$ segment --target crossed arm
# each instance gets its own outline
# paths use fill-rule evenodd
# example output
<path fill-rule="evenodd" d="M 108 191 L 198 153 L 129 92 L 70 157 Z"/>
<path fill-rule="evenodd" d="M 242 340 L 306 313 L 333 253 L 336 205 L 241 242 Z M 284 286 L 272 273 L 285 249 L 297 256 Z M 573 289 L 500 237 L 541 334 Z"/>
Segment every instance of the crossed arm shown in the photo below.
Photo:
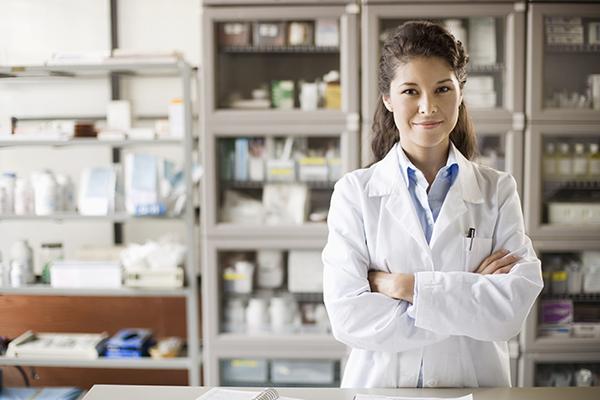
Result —
<path fill-rule="evenodd" d="M 379 271 L 369 271 L 368 276 L 371 292 L 375 292 L 383 294 L 394 299 L 403 300 L 413 304 L 413 299 L 415 280 L 414 274 L 398 273 L 391 273 Z M 474 272 L 482 275 L 499 274 L 504 274 L 509 272 L 516 264 L 521 259 L 517 256 L 509 254 L 509 250 L 501 249 L 484 259 L 480 265 Z"/>

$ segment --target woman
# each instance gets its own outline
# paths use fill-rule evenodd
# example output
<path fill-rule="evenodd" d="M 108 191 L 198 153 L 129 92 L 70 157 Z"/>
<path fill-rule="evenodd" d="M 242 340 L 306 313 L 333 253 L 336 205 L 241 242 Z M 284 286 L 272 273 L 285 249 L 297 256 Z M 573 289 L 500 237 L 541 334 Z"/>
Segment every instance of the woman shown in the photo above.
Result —
<path fill-rule="evenodd" d="M 440 26 L 420 21 L 403 24 L 384 42 L 379 67 L 379 90 L 382 97 L 374 116 L 372 148 L 376 161 L 372 166 L 346 174 L 336 185 L 331 201 L 328 242 L 323 252 L 324 272 L 324 297 L 335 338 L 352 348 L 343 376 L 342 387 L 458 387 L 511 386 L 507 340 L 516 335 L 543 286 L 540 263 L 524 230 L 522 213 L 514 179 L 508 174 L 470 162 L 476 151 L 475 136 L 462 100 L 468 58 L 461 43 Z"/>

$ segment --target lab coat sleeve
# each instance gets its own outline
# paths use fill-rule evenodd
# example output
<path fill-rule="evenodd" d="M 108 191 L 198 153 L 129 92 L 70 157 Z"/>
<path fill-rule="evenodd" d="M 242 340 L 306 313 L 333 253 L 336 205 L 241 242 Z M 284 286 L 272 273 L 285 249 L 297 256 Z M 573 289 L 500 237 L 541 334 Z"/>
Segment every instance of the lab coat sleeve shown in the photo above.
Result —
<path fill-rule="evenodd" d="M 416 280 L 419 296 L 415 304 L 416 326 L 446 335 L 462 335 L 485 341 L 501 341 L 508 340 L 517 334 L 543 287 L 541 272 L 541 263 L 534 252 L 531 241 L 525 234 L 522 213 L 514 179 L 507 174 L 500 178 L 497 186 L 499 210 L 493 237 L 493 250 L 506 249 L 521 257 L 520 261 L 514 266 L 508 274 L 488 275 L 466 272 L 444 272 L 430 271 L 416 273 Z"/>
<path fill-rule="evenodd" d="M 324 267 L 324 300 L 331 324 L 334 337 L 339 341 L 351 347 L 374 351 L 399 352 L 421 347 L 444 339 L 448 337 L 415 327 L 414 319 L 407 315 L 406 311 L 409 304 L 404 301 L 396 300 L 379 293 L 371 293 L 368 278 L 368 272 L 370 261 L 364 229 L 363 214 L 361 206 L 363 191 L 353 175 L 347 175 L 336 184 L 331 200 L 328 218 L 329 236 L 322 255 Z"/>

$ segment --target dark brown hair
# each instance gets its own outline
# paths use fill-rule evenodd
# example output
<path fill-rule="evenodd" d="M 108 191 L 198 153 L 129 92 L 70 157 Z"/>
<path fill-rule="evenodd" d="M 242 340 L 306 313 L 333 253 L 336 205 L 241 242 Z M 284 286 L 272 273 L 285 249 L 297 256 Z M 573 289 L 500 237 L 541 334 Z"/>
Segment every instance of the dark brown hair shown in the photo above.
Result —
<path fill-rule="evenodd" d="M 454 72 L 460 84 L 461 91 L 466 83 L 468 57 L 461 42 L 457 40 L 444 28 L 436 24 L 426 21 L 411 21 L 403 24 L 394 30 L 385 40 L 381 53 L 378 70 L 378 83 L 379 97 L 372 125 L 373 134 L 371 146 L 375 161 L 381 160 L 399 139 L 399 133 L 394 121 L 393 113 L 387 110 L 383 103 L 382 96 L 389 94 L 391 82 L 394 78 L 396 69 L 401 63 L 405 63 L 416 57 L 438 57 L 446 61 Z M 460 102 L 458 120 L 450 135 L 450 139 L 461 153 L 468 159 L 472 159 L 477 153 L 477 146 L 474 128 L 468 115 L 464 102 Z"/>

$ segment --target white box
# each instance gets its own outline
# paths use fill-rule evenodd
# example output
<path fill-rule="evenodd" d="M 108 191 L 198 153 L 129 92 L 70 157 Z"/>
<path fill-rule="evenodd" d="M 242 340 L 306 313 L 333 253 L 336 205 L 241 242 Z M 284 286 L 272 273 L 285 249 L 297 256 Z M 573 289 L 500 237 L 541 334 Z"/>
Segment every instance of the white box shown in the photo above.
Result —
<path fill-rule="evenodd" d="M 291 384 L 330 385 L 335 382 L 335 362 L 328 360 L 273 360 L 271 363 L 271 381 L 275 384 Z"/>
<path fill-rule="evenodd" d="M 573 323 L 572 325 L 573 329 L 572 334 L 574 337 L 583 338 L 600 338 L 600 323 Z"/>
<path fill-rule="evenodd" d="M 127 268 L 124 272 L 124 285 L 128 287 L 141 288 L 163 288 L 167 289 L 172 288 L 179 288 L 183 287 L 184 279 L 183 269 L 178 267 L 173 269 L 155 270 L 144 268 L 140 268 L 136 269 L 132 268 Z"/>
<path fill-rule="evenodd" d="M 121 265 L 117 262 L 76 261 L 57 261 L 52 264 L 50 269 L 51 275 L 51 286 L 55 288 L 120 288 L 122 280 L 122 272 Z"/>
<path fill-rule="evenodd" d="M 115 130 L 127 132 L 131 127 L 131 111 L 130 102 L 126 100 L 115 100 L 109 102 L 107 106 L 107 130 Z"/>
<path fill-rule="evenodd" d="M 319 182 L 328 180 L 328 168 L 327 159 L 323 157 L 306 157 L 298 160 L 298 173 L 300 181 L 315 181 Z"/>
<path fill-rule="evenodd" d="M 295 160 L 281 159 L 268 159 L 267 162 L 267 180 L 274 182 L 292 182 L 296 180 L 295 164 Z"/>
<path fill-rule="evenodd" d="M 320 251 L 304 250 L 290 250 L 288 257 L 288 291 L 294 293 L 323 293 L 323 267 Z"/>
<path fill-rule="evenodd" d="M 548 220 L 550 224 L 587 225 L 591 225 L 600 224 L 600 204 L 594 203 L 581 203 L 559 202 L 550 202 L 548 205 Z"/>

